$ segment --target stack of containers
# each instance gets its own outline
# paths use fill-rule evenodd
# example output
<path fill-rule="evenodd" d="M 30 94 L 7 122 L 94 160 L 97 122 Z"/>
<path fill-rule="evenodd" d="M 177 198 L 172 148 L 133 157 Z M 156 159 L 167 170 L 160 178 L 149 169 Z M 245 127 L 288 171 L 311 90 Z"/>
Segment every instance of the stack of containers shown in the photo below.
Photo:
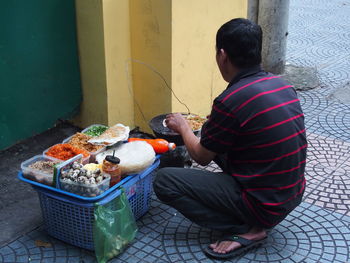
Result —
<path fill-rule="evenodd" d="M 88 152 L 90 153 L 90 157 L 89 162 L 95 162 L 96 158 L 97 155 L 102 152 L 106 150 L 107 147 L 105 146 L 100 149 L 94 152 Z M 107 128 L 109 127 L 102 125 L 98 124 L 94 124 L 82 130 L 81 133 L 85 133 L 90 129 L 96 127 L 103 127 Z M 62 144 L 63 143 L 68 143 L 74 135 L 73 135 L 63 140 Z"/>
<path fill-rule="evenodd" d="M 95 186 L 98 193 L 97 196 L 86 195 L 87 192 L 92 193 L 91 189 L 87 190 L 84 186 L 79 185 L 66 184 L 61 181 L 57 184 L 58 188 L 51 186 L 54 179 L 52 174 L 43 174 L 29 168 L 29 165 L 39 160 L 48 160 L 57 162 L 61 161 L 45 155 L 41 156 L 36 156 L 22 163 L 21 167 L 22 171 L 18 175 L 19 179 L 32 185 L 39 195 L 44 224 L 48 233 L 52 236 L 63 241 L 76 246 L 90 250 L 94 250 L 93 234 L 94 214 L 95 205 L 101 205 L 110 207 L 114 204 L 113 200 L 121 194 L 121 186 L 125 191 L 136 220 L 147 212 L 150 206 L 152 190 L 152 174 L 159 165 L 159 155 L 151 166 L 138 174 L 129 175 L 117 184 L 107 190 L 104 187 L 110 183 L 107 179 Z M 61 165 L 67 165 L 72 163 L 78 157 L 74 157 Z M 83 130 L 82 133 L 95 126 L 102 126 L 104 125 L 94 124 Z M 94 160 L 97 153 L 89 157 Z M 98 153 L 107 149 L 104 146 Z M 64 143 L 69 141 L 70 137 L 63 141 Z"/>

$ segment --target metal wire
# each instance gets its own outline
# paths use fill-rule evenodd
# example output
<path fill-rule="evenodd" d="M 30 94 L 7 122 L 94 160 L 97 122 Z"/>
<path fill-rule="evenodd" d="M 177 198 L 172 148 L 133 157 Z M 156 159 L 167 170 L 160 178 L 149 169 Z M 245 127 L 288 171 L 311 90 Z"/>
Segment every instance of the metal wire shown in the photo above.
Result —
<path fill-rule="evenodd" d="M 133 90 L 131 86 L 131 77 L 129 73 L 129 62 L 131 62 L 131 59 L 125 62 L 125 66 L 126 72 L 128 83 L 128 89 L 130 94 L 138 108 L 146 125 L 148 125 L 147 121 L 143 112 L 140 105 L 136 99 L 136 98 L 133 93 Z"/>
<path fill-rule="evenodd" d="M 128 80 L 128 87 L 130 94 L 133 98 L 146 124 L 147 124 L 147 121 L 143 112 L 140 105 L 136 99 L 133 93 L 133 91 L 131 85 L 131 78 L 129 72 L 129 63 L 133 62 L 136 63 L 143 65 L 149 69 L 161 78 L 165 84 L 165 85 L 171 92 L 179 103 L 186 107 L 189 115 L 191 111 L 189 108 L 185 103 L 180 100 L 167 82 L 163 75 L 152 66 L 143 61 L 136 59 L 129 58 L 125 63 L 126 65 L 126 72 Z"/>

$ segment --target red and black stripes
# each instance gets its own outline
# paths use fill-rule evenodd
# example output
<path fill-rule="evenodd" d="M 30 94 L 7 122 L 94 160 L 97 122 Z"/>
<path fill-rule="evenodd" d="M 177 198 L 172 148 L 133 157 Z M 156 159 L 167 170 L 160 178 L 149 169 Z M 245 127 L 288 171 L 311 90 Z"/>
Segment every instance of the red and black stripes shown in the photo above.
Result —
<path fill-rule="evenodd" d="M 305 186 L 304 171 L 305 167 L 307 146 L 304 123 L 304 115 L 301 109 L 299 100 L 294 89 L 279 77 L 256 69 L 252 69 L 235 78 L 224 92 L 215 99 L 210 117 L 202 129 L 201 144 L 208 149 L 219 154 L 223 153 L 227 154 L 227 170 L 242 186 L 242 198 L 247 207 L 262 225 L 270 227 L 276 224 L 281 220 L 300 202 Z"/>

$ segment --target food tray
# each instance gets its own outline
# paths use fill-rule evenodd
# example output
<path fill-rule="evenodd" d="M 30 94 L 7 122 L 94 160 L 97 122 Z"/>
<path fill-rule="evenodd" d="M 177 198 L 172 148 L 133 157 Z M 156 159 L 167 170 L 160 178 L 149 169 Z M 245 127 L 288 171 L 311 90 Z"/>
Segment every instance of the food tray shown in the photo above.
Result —
<path fill-rule="evenodd" d="M 37 155 L 21 163 L 21 169 L 24 177 L 31 180 L 50 186 L 53 185 L 53 172 L 51 173 L 46 173 L 42 171 L 28 167 L 32 164 L 38 161 L 56 161 L 61 162 L 61 160 L 49 156 Z"/>
<path fill-rule="evenodd" d="M 159 158 L 157 158 L 154 164 L 139 174 L 127 176 L 120 184 L 116 185 L 97 197 L 91 198 L 76 196 L 73 194 L 27 180 L 23 177 L 20 172 L 18 176 L 20 180 L 31 183 L 34 189 L 38 192 L 43 218 L 44 224 L 48 233 L 52 236 L 58 239 L 73 245 L 90 250 L 94 250 L 93 234 L 94 214 L 95 205 L 103 205 L 113 207 L 111 201 L 118 197 L 122 193 L 117 187 L 122 186 L 125 190 L 128 199 L 135 218 L 138 219 L 148 211 L 150 205 L 152 190 L 152 175 L 154 171 L 159 165 Z M 87 200 L 95 200 L 93 201 L 85 201 Z"/>
<path fill-rule="evenodd" d="M 82 163 L 85 164 L 89 163 L 90 157 L 90 155 L 82 159 Z M 43 152 L 43 155 L 48 158 L 53 158 L 53 157 L 46 155 L 46 154 L 51 147 L 56 146 L 54 145 L 50 147 Z M 65 160 L 60 160 L 63 161 Z"/>
<path fill-rule="evenodd" d="M 105 146 L 100 149 L 94 152 L 88 152 L 90 153 L 90 157 L 89 161 L 90 163 L 95 162 L 96 158 L 96 155 L 100 153 L 105 151 L 107 147 Z M 62 143 L 68 143 L 70 140 L 75 134 L 63 140 Z M 102 124 L 101 126 L 103 126 Z M 83 133 L 82 131 L 81 133 Z"/>

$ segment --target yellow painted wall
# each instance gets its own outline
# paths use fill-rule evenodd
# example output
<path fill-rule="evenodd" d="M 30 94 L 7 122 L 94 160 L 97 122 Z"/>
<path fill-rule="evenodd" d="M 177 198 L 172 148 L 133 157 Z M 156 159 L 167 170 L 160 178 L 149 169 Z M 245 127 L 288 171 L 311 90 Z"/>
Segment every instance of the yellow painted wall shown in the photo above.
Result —
<path fill-rule="evenodd" d="M 215 55 L 215 41 L 216 33 L 221 25 L 231 19 L 239 17 L 246 17 L 247 11 L 247 0 L 222 0 L 218 1 L 208 0 L 177 0 L 172 2 L 172 87 L 177 96 L 190 108 L 191 112 L 205 116 L 209 113 L 213 99 L 225 89 L 227 84 L 222 78 L 216 64 Z M 172 98 L 172 111 L 186 111 L 186 108 L 179 103 L 175 98 Z"/>
<path fill-rule="evenodd" d="M 139 126 L 144 130 L 149 131 L 148 122 L 151 118 L 159 114 L 171 112 L 171 96 L 170 92 L 160 77 L 148 67 L 140 63 L 145 63 L 157 71 L 165 78 L 169 85 L 171 85 L 171 75 L 172 71 L 171 62 L 171 24 L 172 20 L 171 13 L 171 7 L 174 1 L 168 0 L 130 0 L 131 41 L 131 53 L 133 61 L 132 64 L 133 84 L 135 99 L 141 108 L 145 118 L 143 118 L 139 108 L 135 102 L 135 124 Z"/>
<path fill-rule="evenodd" d="M 105 62 L 106 71 L 108 115 L 108 124 L 111 125 L 118 123 L 122 123 L 125 125 L 134 126 L 134 108 L 132 92 L 132 79 L 129 80 L 126 71 L 126 64 L 131 55 L 130 38 L 129 0 L 103 0 L 103 12 L 104 34 Z M 131 67 L 129 71 L 133 71 Z"/>
<path fill-rule="evenodd" d="M 218 1 L 204 0 L 76 0 L 80 63 L 83 91 L 83 100 L 82 109 L 78 122 L 81 126 L 86 126 L 92 123 L 113 124 L 120 122 L 132 127 L 140 126 L 142 130 L 150 131 L 148 125 L 151 118 L 159 114 L 178 111 L 185 112 L 186 108 L 179 103 L 159 75 L 163 77 L 179 98 L 190 107 L 191 112 L 205 115 L 209 113 L 212 101 L 227 85 L 222 79 L 215 62 L 215 36 L 218 29 L 225 22 L 236 17 L 246 17 L 247 9 L 247 0 L 222 0 Z M 129 77 L 126 71 L 127 65 L 129 69 Z"/>
<path fill-rule="evenodd" d="M 80 65 L 83 100 L 81 107 L 80 115 L 73 121 L 81 127 L 85 127 L 90 124 L 95 123 L 108 124 L 107 94 L 106 71 L 105 60 L 104 43 L 102 0 L 76 0 L 77 31 L 78 39 L 79 59 Z"/>
<path fill-rule="evenodd" d="M 130 35 L 129 0 L 76 0 L 78 37 L 80 60 L 80 64 L 83 92 L 83 102 L 81 108 L 80 116 L 74 120 L 80 126 L 85 127 L 93 123 L 99 123 L 109 125 L 120 123 L 134 127 L 134 113 L 133 98 L 128 89 L 128 80 L 125 68 L 126 62 L 130 57 Z M 132 79 L 129 87 L 132 89 Z"/>

